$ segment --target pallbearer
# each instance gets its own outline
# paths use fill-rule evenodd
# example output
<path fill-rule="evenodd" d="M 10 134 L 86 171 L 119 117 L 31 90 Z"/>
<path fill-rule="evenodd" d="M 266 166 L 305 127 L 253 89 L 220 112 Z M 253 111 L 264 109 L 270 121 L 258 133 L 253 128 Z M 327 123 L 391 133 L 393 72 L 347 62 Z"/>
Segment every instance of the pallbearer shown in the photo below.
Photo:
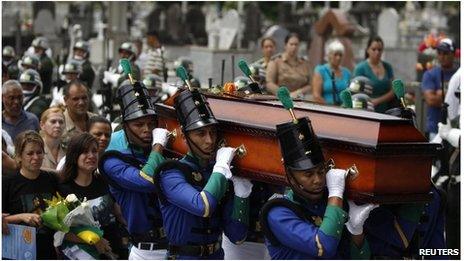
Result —
<path fill-rule="evenodd" d="M 130 68 L 129 61 L 120 62 L 126 73 L 130 78 L 130 82 L 121 86 L 118 90 L 118 94 L 122 111 L 122 130 L 114 133 L 111 138 L 112 142 L 102 157 L 99 168 L 100 172 L 107 180 L 110 186 L 110 192 L 121 207 L 122 213 L 127 223 L 127 229 L 130 235 L 132 247 L 130 250 L 129 259 L 164 259 L 166 255 L 167 241 L 165 235 L 157 198 L 153 191 L 155 187 L 151 180 L 155 169 L 164 161 L 163 150 L 168 140 L 169 132 L 165 129 L 157 128 L 157 114 L 147 90 L 143 84 L 134 80 Z"/>
<path fill-rule="evenodd" d="M 285 196 L 272 199 L 263 207 L 261 214 L 261 221 L 266 238 L 266 244 L 272 259 L 286 259 L 347 258 L 351 257 L 358 258 L 369 257 L 369 252 L 363 234 L 363 224 L 370 212 L 376 206 L 372 205 L 358 206 L 349 201 L 350 209 L 348 215 L 343 208 L 343 195 L 348 171 L 340 169 L 331 169 L 331 164 L 326 161 L 308 118 L 296 118 L 292 111 L 293 104 L 285 87 L 280 87 L 278 95 L 284 106 L 291 111 L 292 122 L 277 125 L 277 132 L 290 189 Z M 344 230 L 345 221 L 351 237 Z M 344 243 L 340 242 L 343 237 Z"/>
<path fill-rule="evenodd" d="M 214 116 L 204 96 L 196 90 L 192 89 L 188 81 L 186 82 L 190 89 L 182 91 L 175 99 L 175 107 L 178 119 L 182 129 L 182 135 L 189 148 L 188 154 L 178 161 L 168 161 L 158 168 L 159 174 L 155 174 L 155 183 L 159 186 L 158 193 L 164 224 L 169 242 L 168 259 L 224 259 L 224 252 L 221 245 L 223 232 L 234 244 L 239 244 L 245 239 L 248 227 L 249 196 L 253 186 L 248 180 L 232 175 L 231 166 L 236 152 L 236 148 L 226 147 L 218 148 L 221 134 L 218 130 L 218 122 Z"/>

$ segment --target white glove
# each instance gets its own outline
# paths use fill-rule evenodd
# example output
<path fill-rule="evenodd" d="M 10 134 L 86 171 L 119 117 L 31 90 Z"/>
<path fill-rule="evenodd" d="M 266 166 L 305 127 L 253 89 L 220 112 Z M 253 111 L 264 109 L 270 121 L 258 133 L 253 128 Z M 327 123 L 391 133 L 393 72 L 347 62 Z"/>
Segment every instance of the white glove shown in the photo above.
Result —
<path fill-rule="evenodd" d="M 223 175 L 228 179 L 232 178 L 232 174 L 230 170 L 230 165 L 235 155 L 236 148 L 227 147 L 223 147 L 218 150 L 216 156 L 216 162 L 213 169 L 213 172 L 217 172 L 222 174 Z"/>
<path fill-rule="evenodd" d="M 447 140 L 452 146 L 456 148 L 459 147 L 460 135 L 460 130 L 455 128 L 452 128 L 448 120 L 448 123 L 445 125 L 441 123 L 438 123 L 438 132 L 441 138 Z"/>
<path fill-rule="evenodd" d="M 156 145 L 154 144 L 159 144 L 165 147 L 167 142 L 169 138 L 168 135 L 169 135 L 169 131 L 165 129 L 161 128 L 155 128 L 154 130 L 153 128 L 152 135 L 153 137 L 152 146 Z"/>
<path fill-rule="evenodd" d="M 251 194 L 253 185 L 248 179 L 235 176 L 232 176 L 231 179 L 233 183 L 235 195 L 241 198 L 248 198 L 250 195 Z"/>
<path fill-rule="evenodd" d="M 105 71 L 104 74 L 103 82 L 106 84 L 109 83 L 113 85 L 111 86 L 117 86 L 118 82 L 119 79 L 121 75 L 119 74 L 108 71 Z"/>
<path fill-rule="evenodd" d="M 326 182 L 329 194 L 328 198 L 332 197 L 336 197 L 343 198 L 343 196 L 345 185 L 345 180 L 347 175 L 347 171 L 342 169 L 332 169 L 327 172 L 326 178 Z"/>
<path fill-rule="evenodd" d="M 179 89 L 175 86 L 169 83 L 164 83 L 163 81 L 162 85 L 162 89 L 161 87 L 162 92 L 169 94 L 169 96 L 171 96 L 177 92 L 178 90 Z"/>
<path fill-rule="evenodd" d="M 347 223 L 345 223 L 348 230 L 352 235 L 359 235 L 363 233 L 363 226 L 371 211 L 379 206 L 380 205 L 368 204 L 361 205 L 357 205 L 352 201 L 350 200 L 348 201 L 349 205 L 349 219 Z"/>

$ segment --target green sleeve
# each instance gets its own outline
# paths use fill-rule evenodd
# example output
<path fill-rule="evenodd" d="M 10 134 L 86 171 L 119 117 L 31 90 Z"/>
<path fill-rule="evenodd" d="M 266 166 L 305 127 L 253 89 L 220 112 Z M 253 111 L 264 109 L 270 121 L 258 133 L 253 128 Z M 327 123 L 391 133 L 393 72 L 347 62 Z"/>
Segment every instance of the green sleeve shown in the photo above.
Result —
<path fill-rule="evenodd" d="M 351 239 L 350 242 L 351 240 L 350 245 L 351 245 L 350 250 L 350 255 L 351 259 L 357 260 L 362 259 L 369 259 L 371 258 L 371 254 L 369 245 L 366 239 L 365 238 L 362 247 L 360 248 L 357 247 Z"/>
<path fill-rule="evenodd" d="M 151 151 L 151 152 L 148 159 L 146 163 L 142 169 L 142 172 L 151 177 L 153 177 L 155 169 L 162 163 L 166 160 L 165 159 L 159 152 Z"/>
<path fill-rule="evenodd" d="M 236 220 L 243 223 L 247 225 L 249 225 L 249 198 L 243 198 L 236 196 L 234 196 L 233 208 L 232 215 L 232 219 Z"/>
<path fill-rule="evenodd" d="M 216 200 L 220 200 L 225 194 L 228 184 L 227 179 L 222 174 L 215 172 L 213 172 L 203 190 L 209 192 Z"/>
<path fill-rule="evenodd" d="M 335 237 L 339 239 L 341 238 L 341 236 L 345 222 L 347 221 L 347 213 L 341 208 L 337 206 L 332 205 L 328 205 L 325 212 L 324 216 L 323 221 L 320 227 L 320 230 L 326 234 L 326 235 Z"/>

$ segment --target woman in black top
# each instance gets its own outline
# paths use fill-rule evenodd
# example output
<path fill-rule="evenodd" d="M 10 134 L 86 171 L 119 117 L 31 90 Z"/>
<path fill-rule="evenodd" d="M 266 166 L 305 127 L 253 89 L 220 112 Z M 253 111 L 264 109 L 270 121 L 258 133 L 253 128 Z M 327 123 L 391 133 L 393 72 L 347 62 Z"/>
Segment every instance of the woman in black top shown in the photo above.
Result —
<path fill-rule="evenodd" d="M 82 201 L 85 197 L 91 208 L 94 219 L 99 222 L 104 233 L 103 238 L 95 244 L 96 249 L 100 255 L 112 251 L 113 245 L 106 239 L 111 239 L 111 243 L 118 240 L 114 225 L 116 224 L 114 215 L 115 203 L 111 197 L 107 185 L 100 175 L 96 175 L 98 159 L 98 143 L 96 139 L 88 133 L 82 133 L 72 138 L 68 146 L 65 165 L 60 175 L 60 181 L 58 189 L 63 198 L 69 194 L 74 194 Z"/>
<path fill-rule="evenodd" d="M 40 214 L 47 208 L 44 199 L 51 200 L 56 191 L 56 177 L 51 173 L 40 170 L 44 156 L 44 142 L 37 132 L 31 130 L 20 133 L 16 138 L 15 143 L 16 161 L 19 167 L 19 171 L 11 175 L 4 175 L 2 178 L 3 183 L 2 200 L 2 213 L 10 214 L 4 218 L 4 222 L 37 227 L 36 243 L 37 259 L 56 259 L 56 252 L 53 245 L 53 231 L 43 226 Z"/>

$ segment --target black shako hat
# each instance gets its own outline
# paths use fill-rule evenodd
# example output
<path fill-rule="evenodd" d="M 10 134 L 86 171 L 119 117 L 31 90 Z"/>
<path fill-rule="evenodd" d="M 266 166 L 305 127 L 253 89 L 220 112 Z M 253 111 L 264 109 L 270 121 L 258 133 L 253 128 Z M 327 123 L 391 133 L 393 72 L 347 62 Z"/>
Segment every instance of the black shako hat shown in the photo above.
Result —
<path fill-rule="evenodd" d="M 306 170 L 311 169 L 325 162 L 323 154 L 316 135 L 314 133 L 309 119 L 307 117 L 303 118 L 299 118 L 297 125 L 292 122 L 277 125 L 276 128 L 282 154 L 285 166 L 291 170 Z"/>
<path fill-rule="evenodd" d="M 127 80 L 121 84 L 117 92 L 118 101 L 120 105 L 122 113 L 122 121 L 125 122 L 147 116 L 157 116 L 152 100 L 148 93 L 147 89 L 143 83 L 138 81 L 133 85 Z"/>
<path fill-rule="evenodd" d="M 195 89 L 194 91 L 186 90 L 182 91 L 174 100 L 174 106 L 176 110 L 177 118 L 184 132 L 195 130 L 206 126 L 219 124 L 210 108 L 205 96 Z"/>

